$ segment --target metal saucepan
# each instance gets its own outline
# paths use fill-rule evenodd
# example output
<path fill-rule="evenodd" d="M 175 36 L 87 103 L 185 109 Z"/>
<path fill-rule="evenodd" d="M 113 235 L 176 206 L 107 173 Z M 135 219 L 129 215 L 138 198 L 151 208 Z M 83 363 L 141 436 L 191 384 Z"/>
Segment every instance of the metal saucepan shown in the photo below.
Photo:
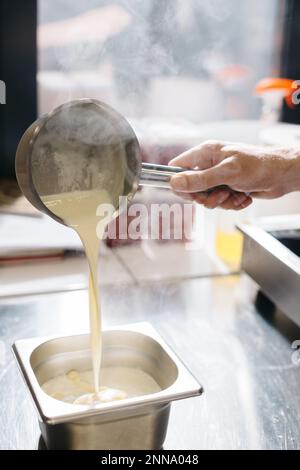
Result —
<path fill-rule="evenodd" d="M 131 199 L 137 190 L 139 185 L 149 185 L 157 187 L 169 187 L 170 177 L 176 173 L 183 171 L 181 167 L 142 163 L 140 147 L 136 136 L 132 128 L 124 117 L 107 105 L 94 99 L 79 99 L 62 105 L 36 120 L 25 132 L 18 146 L 16 157 L 16 175 L 21 190 L 33 206 L 60 222 L 65 223 L 47 208 L 41 200 L 41 196 L 60 194 L 67 192 L 104 189 L 111 193 Z"/>

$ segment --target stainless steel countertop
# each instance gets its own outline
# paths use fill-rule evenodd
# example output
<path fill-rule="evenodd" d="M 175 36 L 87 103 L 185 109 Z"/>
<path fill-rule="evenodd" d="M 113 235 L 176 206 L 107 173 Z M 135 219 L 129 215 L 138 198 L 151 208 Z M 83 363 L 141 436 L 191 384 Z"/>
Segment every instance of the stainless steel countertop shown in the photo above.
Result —
<path fill-rule="evenodd" d="M 104 326 L 148 320 L 177 353 L 203 385 L 205 392 L 203 396 L 178 402 L 173 404 L 165 449 L 300 449 L 300 365 L 293 365 L 291 343 L 300 338 L 300 329 L 278 311 L 271 319 L 256 311 L 252 302 L 254 287 L 248 278 L 236 276 L 223 276 L 170 283 L 156 283 L 137 285 L 118 284 L 114 287 L 105 286 L 102 293 L 104 317 Z M 37 449 L 40 435 L 36 411 L 19 373 L 10 348 L 15 339 L 53 334 L 82 332 L 88 330 L 87 295 L 86 291 L 79 291 L 0 301 L 0 449 Z"/>

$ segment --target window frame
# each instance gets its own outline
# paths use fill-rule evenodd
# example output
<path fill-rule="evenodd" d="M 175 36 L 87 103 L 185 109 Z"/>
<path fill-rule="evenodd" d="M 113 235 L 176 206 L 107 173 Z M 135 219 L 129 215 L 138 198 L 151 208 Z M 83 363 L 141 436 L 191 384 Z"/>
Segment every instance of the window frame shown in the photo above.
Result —
<path fill-rule="evenodd" d="M 15 152 L 19 141 L 26 128 L 36 119 L 37 113 L 37 10 L 37 0 L 28 0 L 20 2 L 9 0 L 0 0 L 0 79 L 5 82 L 6 90 L 6 103 L 0 105 L 0 177 L 14 178 L 15 174 L 14 167 Z"/>

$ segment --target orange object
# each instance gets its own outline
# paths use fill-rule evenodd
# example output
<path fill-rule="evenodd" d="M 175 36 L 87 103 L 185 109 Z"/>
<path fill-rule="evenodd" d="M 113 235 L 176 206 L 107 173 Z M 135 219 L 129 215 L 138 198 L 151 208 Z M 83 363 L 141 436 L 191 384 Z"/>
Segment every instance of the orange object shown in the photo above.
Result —
<path fill-rule="evenodd" d="M 221 80 L 221 81 L 225 81 L 229 79 L 243 79 L 248 77 L 251 73 L 251 72 L 250 68 L 244 65 L 240 64 L 231 64 L 221 68 L 216 74 L 217 78 Z"/>
<path fill-rule="evenodd" d="M 265 78 L 259 81 L 256 86 L 254 90 L 256 94 L 261 95 L 268 91 L 277 90 L 282 90 L 283 96 L 287 105 L 292 109 L 296 106 L 293 102 L 293 95 L 300 87 L 300 86 L 295 80 L 286 78 L 276 78 L 272 77 L 270 78 Z"/>

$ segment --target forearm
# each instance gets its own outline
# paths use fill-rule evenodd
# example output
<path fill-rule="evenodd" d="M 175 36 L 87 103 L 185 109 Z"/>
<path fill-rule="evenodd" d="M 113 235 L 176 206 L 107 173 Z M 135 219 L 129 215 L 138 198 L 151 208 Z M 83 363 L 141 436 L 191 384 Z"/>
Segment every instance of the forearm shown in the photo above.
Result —
<path fill-rule="evenodd" d="M 262 198 L 273 199 L 294 191 L 300 191 L 300 147 L 296 148 L 265 146 L 258 146 L 236 143 L 212 141 L 207 141 L 173 159 L 170 164 L 195 170 L 191 171 L 187 170 L 171 178 L 171 185 L 174 191 L 189 194 L 191 198 L 209 208 L 220 207 L 238 210 L 245 207 L 251 203 L 253 198 Z M 231 191 L 213 191 L 211 195 L 203 194 L 208 189 L 222 185 L 230 186 Z"/>
<path fill-rule="evenodd" d="M 296 153 L 295 159 L 294 176 L 295 181 L 294 182 L 294 191 L 300 191 L 300 148 Z"/>
<path fill-rule="evenodd" d="M 300 191 L 300 147 L 299 149 L 293 150 L 287 157 L 287 170 L 285 180 L 285 191 L 286 193 L 296 191 Z"/>

